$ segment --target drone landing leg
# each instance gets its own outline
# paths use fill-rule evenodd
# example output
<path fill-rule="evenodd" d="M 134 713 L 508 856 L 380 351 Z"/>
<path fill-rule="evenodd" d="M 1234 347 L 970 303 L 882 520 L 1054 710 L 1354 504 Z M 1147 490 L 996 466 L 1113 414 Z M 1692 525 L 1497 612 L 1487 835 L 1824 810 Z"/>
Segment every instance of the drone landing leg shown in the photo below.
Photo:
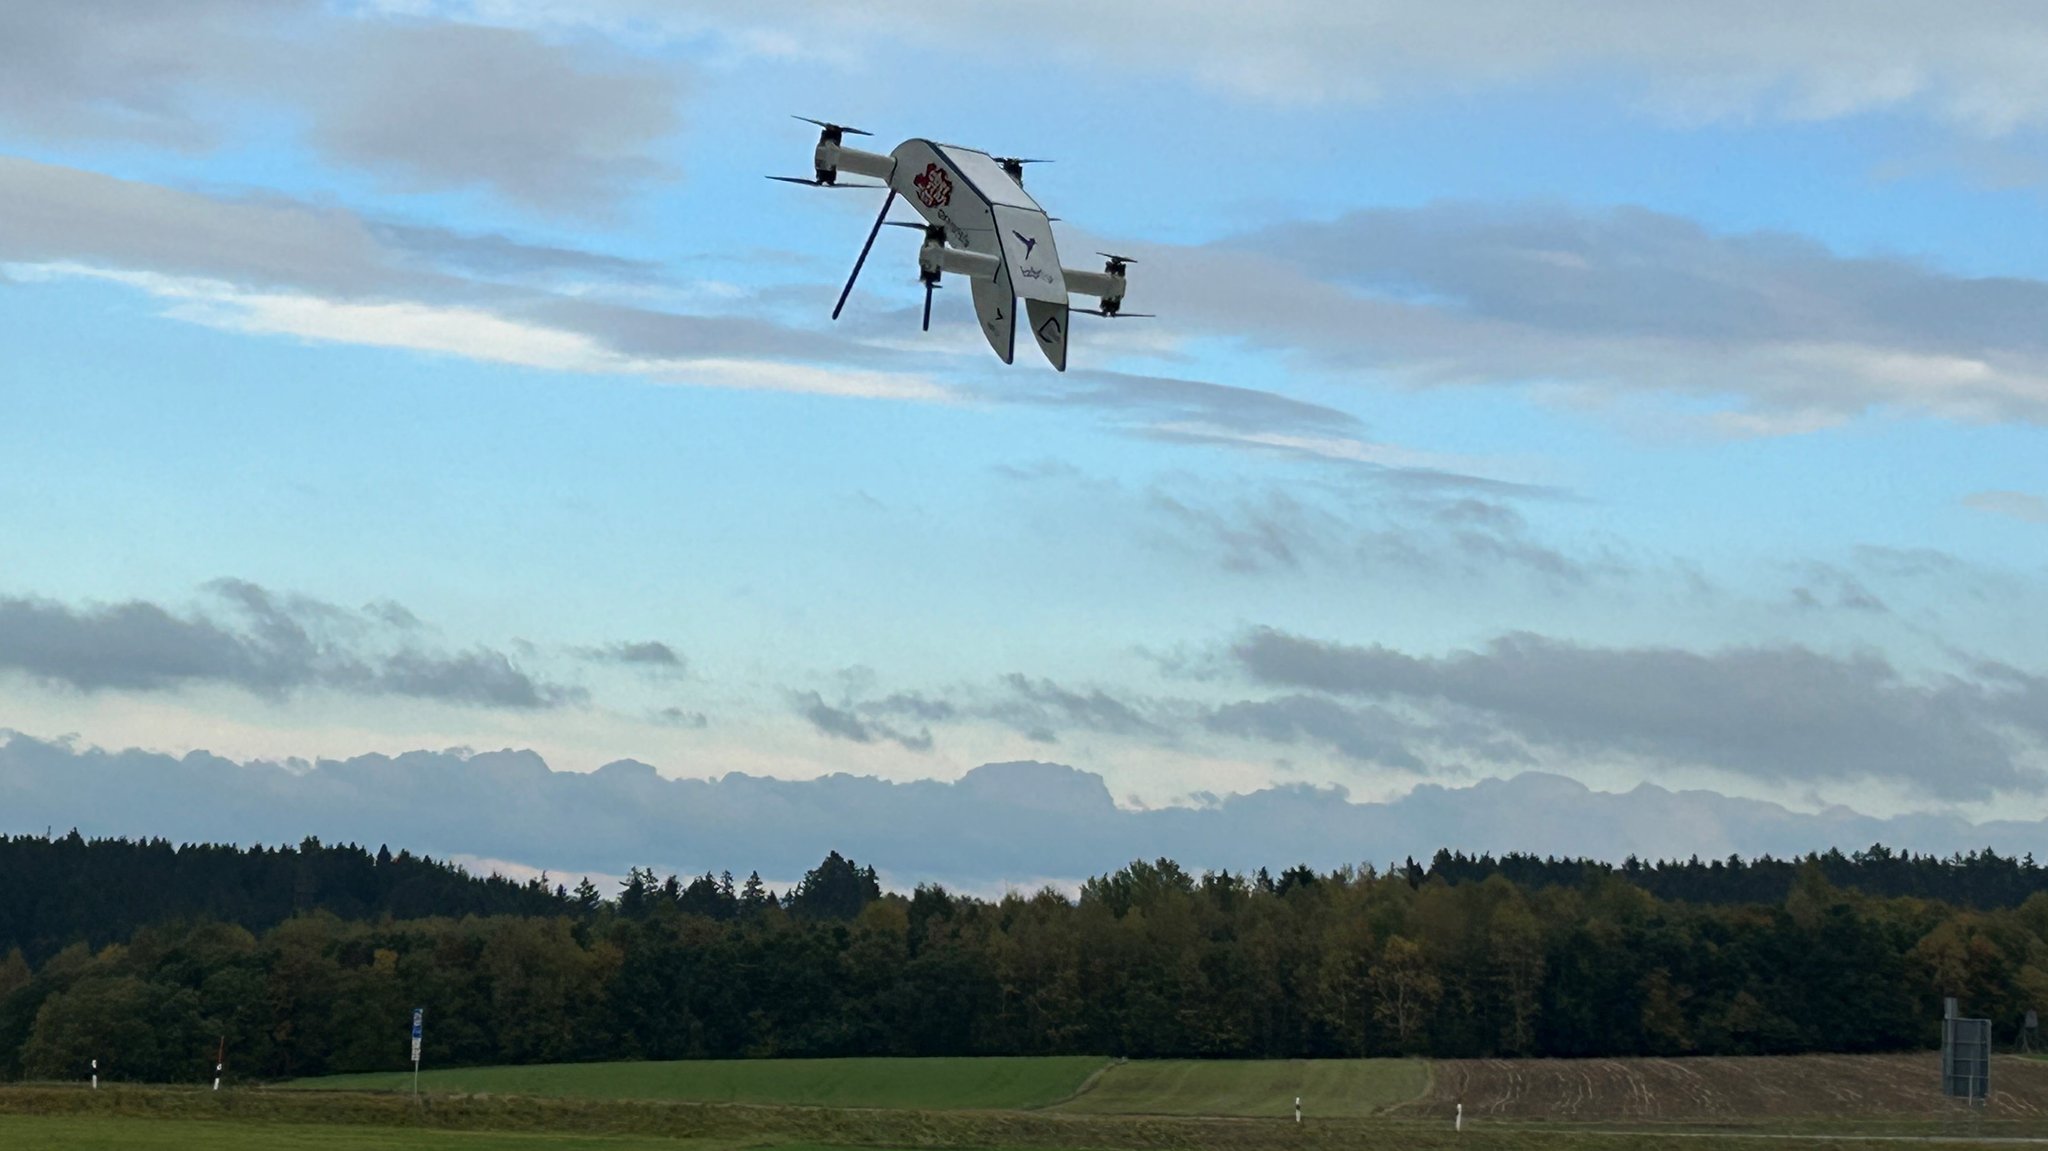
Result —
<path fill-rule="evenodd" d="M 837 321 L 873 244 L 896 196 L 895 190 L 891 188 L 855 264 L 832 312 L 832 319 Z"/>

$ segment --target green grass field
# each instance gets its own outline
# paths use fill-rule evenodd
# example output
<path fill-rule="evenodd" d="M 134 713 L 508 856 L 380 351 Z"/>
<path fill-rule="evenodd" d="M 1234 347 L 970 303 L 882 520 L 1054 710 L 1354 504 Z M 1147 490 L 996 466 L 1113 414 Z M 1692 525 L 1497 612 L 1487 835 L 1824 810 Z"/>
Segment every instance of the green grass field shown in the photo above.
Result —
<path fill-rule="evenodd" d="M 842 1151 L 916 1147 L 923 1151 L 1072 1151 L 1155 1151 L 1164 1146 L 1196 1151 L 1665 1151 L 1680 1144 L 1667 1132 L 1489 1128 L 1456 1135 L 1443 1128 L 1379 1121 L 1332 1121 L 1333 1126 L 1297 1130 L 1290 1124 L 1261 1125 L 1259 1135 L 1214 1126 L 1232 1121 L 1151 1120 L 1181 1125 L 1175 1129 L 1117 1127 L 1133 1121 L 1109 1116 L 1077 1118 L 1064 1124 L 1083 1141 L 955 1141 L 958 1134 L 942 1128 L 899 1132 L 897 1139 L 878 1143 L 854 1138 L 821 1142 L 772 1137 L 685 1138 L 502 1129 L 440 1129 L 406 1126 L 100 1114 L 0 1115 L 0 1148 L 40 1151 Z M 1896 1151 L 1896 1136 L 1694 1132 L 1681 1145 L 1703 1151 Z M 1911 1144 L 1948 1151 L 1993 1151 L 2009 1141 L 1930 1133 L 1909 1137 Z M 1085 1139 L 1101 1125 L 1102 1142 Z"/>
<path fill-rule="evenodd" d="M 627 1099 L 865 1108 L 1018 1110 L 1049 1106 L 1073 1096 L 1108 1060 L 1096 1057 L 996 1058 L 735 1060 L 548 1065 L 432 1070 L 420 1074 L 421 1091 L 596 1099 Z M 284 1085 L 291 1088 L 354 1091 L 400 1092 L 412 1089 L 409 1071 L 303 1079 Z"/>
<path fill-rule="evenodd" d="M 1425 1061 L 1402 1059 L 1360 1060 L 1222 1061 L 1148 1061 L 1123 1063 L 1110 1067 L 1083 1093 L 1058 1105 L 1060 1111 L 1082 1114 L 1273 1117 L 1291 1116 L 1295 1096 L 1302 1097 L 1305 1115 L 1313 1117 L 1360 1117 L 1422 1097 L 1428 1091 L 1429 1075 Z"/>
<path fill-rule="evenodd" d="M 251 1122 L 247 1123 L 98 1116 L 0 1116 L 0 1147 L 58 1151 L 366 1151 L 727 1151 L 734 1143 L 656 1138 L 432 1130 Z"/>
<path fill-rule="evenodd" d="M 1983 1111 L 1942 1107 L 1924 1083 L 1922 1055 L 1699 1060 L 1471 1061 L 1173 1061 L 1114 1063 L 1098 1059 L 896 1059 L 659 1063 L 443 1070 L 425 1076 L 423 1099 L 407 1098 L 408 1076 L 398 1073 L 301 1081 L 292 1088 L 111 1085 L 96 1092 L 76 1083 L 0 1085 L 0 1150 L 251 1151 L 813 1151 L 915 1148 L 926 1151 L 1592 1151 L 1889 1149 L 1910 1143 L 1957 1149 L 2028 1143 L 2048 1147 L 2048 1075 L 2039 1064 L 2001 1060 L 1998 1097 Z M 1449 1123 L 1453 1098 L 1468 1105 L 1462 1134 Z M 1304 1097 L 1305 1124 L 1288 1121 L 1296 1094 Z"/>

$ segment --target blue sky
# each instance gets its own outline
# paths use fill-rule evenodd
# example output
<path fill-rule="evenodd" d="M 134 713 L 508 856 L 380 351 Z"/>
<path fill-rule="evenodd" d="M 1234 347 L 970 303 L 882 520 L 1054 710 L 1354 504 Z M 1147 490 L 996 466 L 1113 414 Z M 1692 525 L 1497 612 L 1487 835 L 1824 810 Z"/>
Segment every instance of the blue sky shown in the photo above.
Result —
<path fill-rule="evenodd" d="M 1409 4 L 915 6 L 884 5 L 200 0 L 174 18 L 115 4 L 26 2 L 0 16 L 0 728 L 91 745 L 283 760 L 448 747 L 534 747 L 561 771 L 633 756 L 675 776 L 954 778 L 988 760 L 1051 759 L 1101 774 L 1122 802 L 1155 805 L 1303 781 L 1377 798 L 1543 769 L 1616 791 L 1642 782 L 1873 814 L 2048 815 L 2048 328 L 2046 15 L 2023 4 Z M 807 170 L 814 132 L 789 114 L 1045 157 L 1028 176 L 1075 268 L 1100 246 L 1137 255 L 1127 305 L 1160 317 L 1081 329 L 1067 375 L 986 354 L 961 291 L 942 292 L 930 335 L 917 332 L 914 237 L 885 235 L 842 322 L 825 318 L 876 202 L 762 181 Z"/>

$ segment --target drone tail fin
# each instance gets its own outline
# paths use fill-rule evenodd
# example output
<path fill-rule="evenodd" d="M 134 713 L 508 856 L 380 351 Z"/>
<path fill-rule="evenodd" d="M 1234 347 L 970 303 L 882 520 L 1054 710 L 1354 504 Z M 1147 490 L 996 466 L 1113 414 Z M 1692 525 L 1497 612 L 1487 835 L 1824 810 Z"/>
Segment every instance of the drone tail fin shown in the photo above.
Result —
<path fill-rule="evenodd" d="M 1006 264 L 998 267 L 994 278 L 971 278 L 972 295 L 981 327 L 993 350 L 1007 364 L 1013 363 L 1016 328 L 1016 301 L 1008 268 Z"/>
<path fill-rule="evenodd" d="M 1068 304 L 1029 298 L 1026 302 L 1031 329 L 1038 347 L 1055 369 L 1062 372 L 1066 371 L 1070 309 Z"/>

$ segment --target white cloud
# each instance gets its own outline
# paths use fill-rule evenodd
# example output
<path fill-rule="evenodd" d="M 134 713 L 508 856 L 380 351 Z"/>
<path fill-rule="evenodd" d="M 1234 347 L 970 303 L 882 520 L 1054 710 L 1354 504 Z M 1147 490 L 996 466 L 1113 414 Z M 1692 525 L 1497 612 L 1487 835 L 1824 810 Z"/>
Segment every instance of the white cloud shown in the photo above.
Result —
<path fill-rule="evenodd" d="M 1221 443 L 1287 454 L 1406 470 L 1425 470 L 1459 473 L 1496 474 L 1502 461 L 1431 452 L 1349 437 L 1244 430 L 1197 422 L 1167 421 L 1149 426 L 1146 430 L 1159 437 Z"/>
<path fill-rule="evenodd" d="M 1765 116 L 1808 121 L 1905 108 L 1977 135 L 1997 135 L 2048 122 L 2048 9 L 2027 0 L 1982 0 L 1962 6 L 1937 0 L 1814 0 L 1790 5 L 1769 0 L 1489 0 L 1452 4 L 1413 0 L 1279 0 L 1255 5 L 1223 0 L 1161 0 L 1141 5 L 1106 5 L 1090 0 L 1044 0 L 1028 6 L 942 5 L 886 0 L 851 6 L 815 0 L 771 0 L 711 9 L 646 0 L 608 0 L 571 7 L 544 0 L 457 0 L 437 10 L 528 27 L 598 26 L 616 35 L 645 37 L 655 30 L 682 41 L 720 33 L 731 50 L 868 67 L 889 46 L 988 53 L 997 45 L 1029 44 L 1035 56 L 1122 78 L 1134 71 L 1189 77 L 1209 87 L 1280 106 L 1376 102 L 1548 82 L 1584 86 L 1590 78 L 1618 83 L 1653 114 L 1691 123 Z"/>
<path fill-rule="evenodd" d="M 1977 492 L 1966 496 L 1962 502 L 1967 507 L 2036 524 L 2048 524 L 2048 499 L 2029 493 L 2002 490 Z"/>
<path fill-rule="evenodd" d="M 38 138 L 107 137 L 145 142 L 158 147 L 198 148 L 213 143 L 211 127 L 198 110 L 208 96 L 250 81 L 249 67 L 276 43 L 265 41 L 317 8 L 313 0 L 181 0 L 176 4 L 133 3 L 128 0 L 10 0 L 0 6 L 0 126 Z"/>
<path fill-rule="evenodd" d="M 1147 302 L 1182 330 L 1235 337 L 1343 375 L 1420 386 L 1531 385 L 1582 404 L 1656 395 L 1690 410 L 1724 433 L 1750 435 L 1807 432 L 1872 413 L 1908 413 L 1966 422 L 2048 423 L 2048 347 L 2039 318 L 2048 314 L 2048 282 L 2021 277 L 1963 277 L 1905 258 L 1844 257 L 1805 237 L 1779 233 L 1717 234 L 1690 220 L 1635 207 L 1585 212 L 1554 206 L 1441 202 L 1418 208 L 1356 211 L 1329 221 L 1294 221 L 1200 246 L 1139 245 L 1152 277 Z"/>
<path fill-rule="evenodd" d="M 249 291 L 215 280 L 58 263 L 39 265 L 0 265 L 11 276 L 26 281 L 72 278 L 94 279 L 133 287 L 167 303 L 166 316 L 227 331 L 436 354 L 548 371 L 649 377 L 668 383 L 751 390 L 770 390 L 864 398 L 935 401 L 947 399 L 947 390 L 923 375 L 715 357 L 638 357 L 611 351 L 583 333 L 510 319 L 480 308 L 409 301 L 351 302 L 298 293 Z"/>
<path fill-rule="evenodd" d="M 649 152 L 679 125 L 680 67 L 621 59 L 589 45 L 554 45 L 522 30 L 410 22 L 354 24 L 330 36 L 336 46 L 311 85 L 311 139 L 325 155 L 378 174 L 403 191 L 485 187 L 523 206 L 578 215 L 597 215 L 628 189 L 667 172 Z"/>
<path fill-rule="evenodd" d="M 355 18 L 313 0 L 186 0 L 171 6 L 120 0 L 11 0 L 0 8 L 0 127 L 51 140 L 110 137 L 195 150 L 217 145 L 232 129 L 230 109 L 270 108 L 304 118 L 310 142 L 324 158 L 374 173 L 405 191 L 480 187 L 522 207 L 585 216 L 600 214 L 632 187 L 667 170 L 649 154 L 678 124 L 685 66 L 634 60 L 586 36 L 557 42 L 524 31 L 416 18 L 424 12 Z"/>

